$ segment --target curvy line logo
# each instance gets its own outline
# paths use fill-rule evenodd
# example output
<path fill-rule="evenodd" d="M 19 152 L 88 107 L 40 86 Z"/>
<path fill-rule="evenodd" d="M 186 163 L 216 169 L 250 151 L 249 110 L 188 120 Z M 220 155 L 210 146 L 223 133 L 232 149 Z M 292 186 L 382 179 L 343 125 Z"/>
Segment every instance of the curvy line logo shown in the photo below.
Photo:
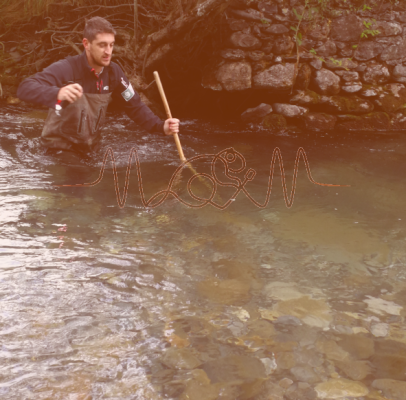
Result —
<path fill-rule="evenodd" d="M 182 163 L 173 174 L 167 188 L 158 192 L 146 201 L 144 194 L 141 170 L 139 158 L 137 150 L 133 147 L 129 156 L 123 197 L 120 196 L 115 158 L 112 149 L 108 148 L 105 154 L 99 177 L 96 181 L 89 183 L 70 185 L 53 185 L 60 187 L 91 187 L 100 183 L 103 178 L 107 157 L 110 155 L 113 166 L 114 180 L 118 206 L 123 209 L 127 199 L 132 158 L 135 157 L 140 193 L 143 205 L 147 208 L 154 208 L 160 205 L 171 195 L 183 204 L 191 208 L 202 208 L 209 204 L 221 210 L 226 209 L 236 198 L 240 192 L 243 192 L 251 202 L 259 208 L 264 208 L 268 205 L 272 189 L 273 177 L 276 159 L 279 161 L 284 198 L 287 208 L 291 208 L 293 204 L 300 156 L 302 157 L 305 163 L 308 179 L 316 185 L 332 187 L 350 187 L 350 185 L 342 185 L 326 184 L 317 182 L 312 178 L 309 165 L 305 151 L 301 146 L 298 150 L 295 161 L 292 186 L 290 197 L 288 198 L 282 157 L 280 149 L 276 147 L 273 152 L 267 191 L 265 202 L 261 204 L 253 198 L 245 187 L 246 184 L 254 179 L 256 175 L 256 171 L 251 168 L 245 173 L 243 180 L 231 174 L 242 173 L 246 167 L 246 161 L 242 154 L 232 148 L 228 148 L 216 154 L 208 154 L 196 156 Z M 201 204 L 192 204 L 180 198 L 171 188 L 180 176 L 181 170 L 186 167 L 194 173 L 187 183 L 187 188 L 189 195 L 196 200 Z M 191 185 L 195 179 L 204 180 L 205 177 L 212 183 L 210 198 L 203 198 L 198 196 L 192 192 Z M 230 199 L 222 205 L 217 203 L 213 200 L 218 189 L 218 185 L 235 189 L 234 193 Z M 197 173 L 192 166 L 191 161 L 212 158 L 211 165 L 211 175 L 204 173 Z M 233 183 L 222 182 L 216 173 L 216 162 L 220 161 L 224 167 L 224 174 Z M 242 163 L 240 168 L 231 168 L 230 164 L 236 163 L 237 159 Z"/>

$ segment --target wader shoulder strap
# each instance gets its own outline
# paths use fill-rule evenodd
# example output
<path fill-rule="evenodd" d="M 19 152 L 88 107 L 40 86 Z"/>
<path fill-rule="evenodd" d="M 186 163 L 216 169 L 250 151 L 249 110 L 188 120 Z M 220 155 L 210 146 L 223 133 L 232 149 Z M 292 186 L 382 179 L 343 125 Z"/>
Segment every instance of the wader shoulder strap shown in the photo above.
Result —
<path fill-rule="evenodd" d="M 83 72 L 80 66 L 80 61 L 78 57 L 67 56 L 67 60 L 72 68 L 74 79 L 74 83 L 79 83 L 80 85 L 83 81 Z M 117 65 L 112 62 L 109 68 L 109 93 L 113 92 L 117 85 L 117 82 L 115 70 L 114 66 Z"/>
<path fill-rule="evenodd" d="M 111 94 L 115 89 L 118 83 L 118 81 L 116 78 L 115 66 L 118 65 L 113 62 L 111 62 L 109 68 L 109 90 Z"/>

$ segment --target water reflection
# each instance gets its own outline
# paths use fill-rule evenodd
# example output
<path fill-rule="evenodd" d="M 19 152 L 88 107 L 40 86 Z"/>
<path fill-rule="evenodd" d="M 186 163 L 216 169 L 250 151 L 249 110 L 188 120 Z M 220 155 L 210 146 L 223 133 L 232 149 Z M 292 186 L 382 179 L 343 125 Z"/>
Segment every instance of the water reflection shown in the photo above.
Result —
<path fill-rule="evenodd" d="M 278 171 L 268 207 L 260 210 L 241 194 L 224 212 L 209 206 L 194 211 L 173 199 L 152 210 L 143 209 L 135 178 L 132 182 L 125 209 L 117 206 L 112 167 L 108 166 L 102 183 L 91 188 L 56 188 L 52 185 L 90 182 L 98 177 L 104 154 L 102 150 L 92 159 L 76 163 L 45 156 L 38 147 L 42 115 L 5 110 L 1 113 L 0 148 L 1 153 L 0 274 L 0 398 L 5 399 L 260 399 L 298 399 L 331 398 L 401 399 L 405 392 L 406 354 L 405 314 L 406 298 L 406 241 L 403 172 L 406 144 L 405 135 L 318 135 L 292 132 L 287 136 L 277 136 L 250 128 L 189 120 L 182 128 L 182 143 L 188 158 L 200 154 L 215 154 L 230 146 L 241 152 L 258 175 L 246 186 L 255 198 L 265 198 L 272 152 L 276 146 L 282 150 L 289 192 L 297 147 L 305 148 L 313 177 L 318 182 L 350 184 L 350 188 L 322 187 L 309 183 L 303 163 L 299 166 L 294 206 L 287 210 Z M 167 137 L 145 135 L 123 119 L 113 117 L 106 130 L 103 146 L 112 148 L 116 156 L 120 182 L 124 183 L 129 151 L 134 145 L 140 154 L 146 197 L 164 189 L 178 164 L 175 146 Z M 190 175 L 185 174 L 177 188 L 179 195 L 187 195 L 184 184 Z M 207 188 L 197 184 L 195 190 L 204 194 Z M 208 164 L 200 163 L 195 167 L 201 172 Z M 228 200 L 228 192 L 218 194 Z"/>

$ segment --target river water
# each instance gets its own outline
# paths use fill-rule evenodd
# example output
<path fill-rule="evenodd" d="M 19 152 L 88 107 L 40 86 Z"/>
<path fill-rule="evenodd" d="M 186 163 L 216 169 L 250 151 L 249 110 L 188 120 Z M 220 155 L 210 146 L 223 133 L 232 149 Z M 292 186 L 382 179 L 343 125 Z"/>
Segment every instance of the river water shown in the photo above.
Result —
<path fill-rule="evenodd" d="M 202 175 L 189 182 L 194 172 L 188 167 L 179 170 L 165 198 L 165 190 L 180 164 L 172 138 L 142 133 L 128 118 L 109 115 L 101 149 L 91 158 L 79 159 L 43 154 L 38 141 L 45 116 L 44 112 L 4 107 L 0 112 L 0 205 L 0 399 L 222 399 L 297 400 L 321 398 L 404 399 L 406 371 L 406 187 L 405 183 L 406 133 L 322 133 L 288 132 L 276 135 L 256 127 L 194 120 L 182 121 L 180 138 L 187 158 L 198 157 L 192 163 L 194 170 L 229 184 L 212 189 L 212 181 Z M 119 190 L 122 197 L 131 148 L 137 149 L 145 206 L 140 193 L 134 156 L 125 207 L 119 207 L 112 165 L 108 159 L 101 182 L 92 186 L 73 186 L 98 180 L 107 148 L 112 148 L 116 161 Z M 284 197 L 279 162 L 275 163 L 272 191 L 266 203 L 273 152 L 278 147 L 282 156 L 287 192 Z M 289 203 L 297 149 L 303 148 L 314 182 L 342 186 L 323 186 L 310 182 L 303 158 L 299 158 L 293 203 Z M 213 158 L 228 149 L 226 158 Z"/>

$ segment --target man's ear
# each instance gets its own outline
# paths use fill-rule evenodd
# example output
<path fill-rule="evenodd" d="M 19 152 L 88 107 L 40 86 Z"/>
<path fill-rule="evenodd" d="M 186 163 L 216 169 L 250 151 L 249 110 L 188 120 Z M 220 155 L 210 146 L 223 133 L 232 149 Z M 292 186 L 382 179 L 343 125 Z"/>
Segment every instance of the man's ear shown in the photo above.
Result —
<path fill-rule="evenodd" d="M 82 42 L 85 49 L 87 49 L 89 45 L 89 43 L 88 39 L 84 38 L 83 38 Z"/>

